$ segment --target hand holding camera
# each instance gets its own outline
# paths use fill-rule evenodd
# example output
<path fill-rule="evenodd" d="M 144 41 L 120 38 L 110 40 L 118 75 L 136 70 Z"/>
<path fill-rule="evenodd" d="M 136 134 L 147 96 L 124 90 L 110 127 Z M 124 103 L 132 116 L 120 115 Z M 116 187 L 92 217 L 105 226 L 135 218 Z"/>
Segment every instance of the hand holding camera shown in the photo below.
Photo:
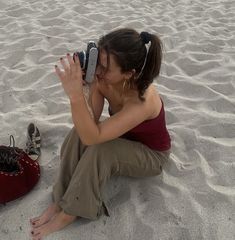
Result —
<path fill-rule="evenodd" d="M 84 72 L 85 74 L 84 79 L 87 83 L 91 83 L 93 81 L 96 69 L 97 62 L 98 56 L 98 49 L 94 41 L 89 41 L 87 45 L 87 50 L 85 51 L 78 52 L 74 53 L 73 58 L 75 62 L 75 55 L 77 54 L 79 59 L 81 68 Z"/>
<path fill-rule="evenodd" d="M 82 71 L 80 65 L 79 59 L 77 55 L 75 57 L 75 61 L 74 61 L 72 56 L 68 53 L 67 55 L 67 59 L 65 60 L 64 58 L 60 58 L 60 62 L 62 66 L 62 68 L 58 67 L 60 66 L 55 65 L 55 70 L 61 82 L 65 92 L 67 94 L 71 101 L 76 101 L 80 99 L 83 93 L 82 86 L 83 88 L 83 84 Z"/>
<path fill-rule="evenodd" d="M 67 62 L 62 57 L 60 60 L 63 70 L 61 70 L 56 64 L 55 69 L 57 74 L 61 81 L 63 87 L 67 95 L 69 96 L 70 100 L 78 100 L 82 96 L 83 92 L 83 81 L 90 83 L 93 81 L 95 73 L 98 56 L 98 49 L 94 42 L 89 42 L 87 46 L 87 51 L 76 52 L 73 54 L 73 58 L 70 54 L 67 54 Z"/>
<path fill-rule="evenodd" d="M 60 79 L 63 87 L 67 95 L 69 96 L 70 100 L 78 100 L 83 94 L 83 82 L 90 83 L 93 81 L 95 73 L 98 56 L 98 49 L 93 41 L 87 44 L 87 51 L 75 52 L 72 57 L 68 52 L 67 57 L 67 63 L 64 58 L 59 59 L 63 69 L 62 70 L 57 66 L 55 66 L 56 73 Z"/>

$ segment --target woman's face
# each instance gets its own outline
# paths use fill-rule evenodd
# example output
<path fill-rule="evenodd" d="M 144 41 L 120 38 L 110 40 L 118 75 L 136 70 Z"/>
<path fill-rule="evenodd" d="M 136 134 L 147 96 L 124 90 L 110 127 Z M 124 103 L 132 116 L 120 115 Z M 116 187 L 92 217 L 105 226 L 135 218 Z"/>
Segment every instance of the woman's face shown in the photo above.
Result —
<path fill-rule="evenodd" d="M 107 53 L 103 50 L 101 50 L 99 54 L 99 58 L 96 71 L 96 76 L 99 82 L 100 81 L 104 81 L 104 83 L 112 85 L 118 84 L 123 82 L 126 78 L 126 73 L 122 73 L 121 70 L 120 66 L 116 63 L 114 55 L 110 54 L 110 58 L 109 65 L 108 67 L 108 62 Z"/>

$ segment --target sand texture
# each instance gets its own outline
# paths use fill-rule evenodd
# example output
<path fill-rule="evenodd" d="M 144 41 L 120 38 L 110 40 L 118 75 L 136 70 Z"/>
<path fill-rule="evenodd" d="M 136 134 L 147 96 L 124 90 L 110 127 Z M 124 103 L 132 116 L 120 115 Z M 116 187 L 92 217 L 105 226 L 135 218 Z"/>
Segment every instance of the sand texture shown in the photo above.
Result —
<path fill-rule="evenodd" d="M 132 27 L 139 31 L 148 31 L 159 35 L 164 45 L 164 56 L 161 75 L 154 83 L 160 92 L 165 104 L 167 124 L 172 140 L 172 153 L 170 161 L 165 165 L 161 176 L 141 179 L 124 178 L 114 178 L 107 184 L 104 196 L 110 204 L 111 217 L 102 216 L 98 221 L 79 220 L 65 229 L 46 238 L 50 240 L 88 240 L 92 239 L 105 240 L 235 240 L 235 0 L 118 0 L 83 1 L 79 0 L 60 1 L 56 0 L 0 0 L 0 144 L 8 144 L 10 134 L 14 134 L 17 146 L 24 147 L 26 140 L 26 127 L 31 122 L 35 122 L 41 131 L 42 139 L 42 156 L 40 162 L 42 173 L 40 181 L 29 194 L 4 206 L 0 205 L 0 240 L 22 240 L 29 239 L 29 218 L 39 215 L 51 200 L 51 190 L 57 175 L 59 164 L 59 151 L 64 138 L 72 126 L 69 102 L 54 72 L 53 67 L 61 56 L 85 48 L 88 40 L 96 40 L 102 35 L 114 29 L 122 27 Z M 106 104 L 103 116 L 108 117 Z"/>

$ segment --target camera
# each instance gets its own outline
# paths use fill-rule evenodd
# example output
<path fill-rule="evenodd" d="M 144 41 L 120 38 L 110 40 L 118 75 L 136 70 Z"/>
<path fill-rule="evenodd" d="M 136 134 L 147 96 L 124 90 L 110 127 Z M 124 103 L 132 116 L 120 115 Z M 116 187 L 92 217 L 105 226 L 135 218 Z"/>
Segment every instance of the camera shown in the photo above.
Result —
<path fill-rule="evenodd" d="M 75 62 L 75 55 L 76 53 L 79 59 L 80 63 L 80 65 L 82 70 L 85 74 L 84 79 L 87 83 L 91 83 L 93 81 L 97 63 L 98 55 L 98 49 L 94 41 L 89 41 L 87 45 L 87 49 L 86 51 L 84 50 L 79 52 L 75 52 L 73 55 L 73 59 Z"/>

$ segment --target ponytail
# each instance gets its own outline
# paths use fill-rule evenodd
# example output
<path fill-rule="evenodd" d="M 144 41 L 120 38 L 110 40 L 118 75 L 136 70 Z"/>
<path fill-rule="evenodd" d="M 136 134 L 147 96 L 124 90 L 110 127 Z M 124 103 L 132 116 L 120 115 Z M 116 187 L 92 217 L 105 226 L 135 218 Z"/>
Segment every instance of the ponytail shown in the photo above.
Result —
<path fill-rule="evenodd" d="M 145 45 L 146 51 L 146 55 L 145 60 L 143 64 L 143 67 L 137 77 L 135 81 L 135 83 L 137 86 L 139 93 L 139 98 L 144 101 L 144 100 L 143 96 L 145 91 L 148 87 L 158 75 L 159 75 L 161 66 L 162 58 L 162 45 L 161 41 L 156 35 L 150 34 L 146 32 L 141 32 L 140 36 L 142 40 Z"/>

